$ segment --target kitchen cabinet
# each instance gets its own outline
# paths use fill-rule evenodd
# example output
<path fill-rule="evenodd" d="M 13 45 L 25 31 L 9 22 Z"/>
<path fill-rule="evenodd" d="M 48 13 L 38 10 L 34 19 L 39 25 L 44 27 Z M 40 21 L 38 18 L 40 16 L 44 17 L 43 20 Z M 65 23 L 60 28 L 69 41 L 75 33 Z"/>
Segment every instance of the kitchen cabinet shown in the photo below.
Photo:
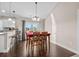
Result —
<path fill-rule="evenodd" d="M 15 39 L 12 39 L 11 36 L 15 35 L 15 30 L 11 30 L 13 31 L 1 32 L 0 33 L 0 52 L 8 52 L 12 46 L 14 46 Z"/>

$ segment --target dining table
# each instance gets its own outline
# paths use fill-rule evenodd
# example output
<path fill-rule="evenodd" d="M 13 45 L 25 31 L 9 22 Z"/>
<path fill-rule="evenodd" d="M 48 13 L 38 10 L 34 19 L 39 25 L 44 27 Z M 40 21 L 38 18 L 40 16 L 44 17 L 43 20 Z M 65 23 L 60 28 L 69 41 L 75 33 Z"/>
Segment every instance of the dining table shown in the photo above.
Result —
<path fill-rule="evenodd" d="M 31 33 L 26 33 L 27 39 L 29 46 L 30 46 L 32 40 L 34 40 L 34 37 L 39 37 L 40 38 L 45 37 L 45 39 L 47 50 L 47 55 L 51 54 L 50 53 L 50 33 L 46 32 L 29 32 Z M 37 40 L 39 40 L 38 38 Z M 43 39 L 42 38 L 42 40 L 43 40 Z"/>

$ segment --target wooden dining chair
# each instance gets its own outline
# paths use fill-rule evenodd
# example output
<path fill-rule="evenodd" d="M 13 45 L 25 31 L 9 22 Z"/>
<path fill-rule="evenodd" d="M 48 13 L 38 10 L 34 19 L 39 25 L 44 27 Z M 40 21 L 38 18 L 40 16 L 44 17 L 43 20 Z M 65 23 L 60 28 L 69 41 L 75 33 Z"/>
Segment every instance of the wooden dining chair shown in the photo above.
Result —
<path fill-rule="evenodd" d="M 24 33 L 26 34 L 26 48 L 28 52 L 28 56 L 30 56 L 30 55 L 31 47 L 30 49 L 31 45 L 31 42 L 33 33 L 31 32 L 26 33 L 28 32 Z"/>
<path fill-rule="evenodd" d="M 27 43 L 28 42 L 27 44 L 29 44 L 28 48 L 31 47 L 29 50 L 31 49 L 31 55 L 29 56 L 44 56 L 47 52 L 47 36 L 48 32 L 40 32 L 42 33 L 38 32 L 33 32 L 33 34 L 31 35 L 27 35 L 27 41 L 28 39 Z M 36 48 L 35 49 L 35 47 L 36 47 Z M 35 52 L 35 50 L 36 50 L 36 51 Z"/>
<path fill-rule="evenodd" d="M 32 45 L 31 43 L 32 51 L 32 55 L 35 56 L 42 56 L 41 49 L 42 51 L 42 41 L 40 37 L 40 32 L 33 32 L 33 39 L 31 41 Z M 35 48 L 36 46 L 36 50 L 35 52 Z M 36 55 L 35 53 L 36 51 Z"/>
<path fill-rule="evenodd" d="M 42 44 L 43 46 L 42 45 L 43 51 L 46 55 L 47 51 L 47 36 L 48 32 L 41 32 L 42 36 L 41 34 L 42 43 L 43 42 Z"/>
<path fill-rule="evenodd" d="M 46 32 L 42 32 L 42 34 L 44 38 L 43 41 L 44 39 L 43 43 L 44 42 L 43 44 L 46 52 L 46 55 L 49 56 L 50 52 L 50 33 Z"/>

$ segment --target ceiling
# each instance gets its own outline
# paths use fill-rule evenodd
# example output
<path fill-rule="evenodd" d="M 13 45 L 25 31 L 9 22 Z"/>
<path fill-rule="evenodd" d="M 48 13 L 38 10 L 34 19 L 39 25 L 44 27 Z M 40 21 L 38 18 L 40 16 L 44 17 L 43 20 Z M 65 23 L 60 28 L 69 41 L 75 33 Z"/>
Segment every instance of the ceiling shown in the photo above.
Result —
<path fill-rule="evenodd" d="M 34 2 L 10 2 L 12 3 L 6 2 L 0 2 L 0 10 L 5 10 L 7 12 L 3 13 L 0 11 L 0 16 L 6 16 L 10 14 L 8 14 L 11 8 L 11 11 L 15 10 L 16 11 L 15 14 L 22 17 L 28 18 L 32 18 L 33 17 L 35 12 L 34 13 L 35 9 L 35 5 Z M 58 2 L 38 2 L 37 10 L 37 14 L 40 18 L 45 19 L 50 13 L 57 3 Z M 11 13 L 13 13 L 12 11 Z M 9 8 L 10 8 L 10 9 L 9 10 Z"/>

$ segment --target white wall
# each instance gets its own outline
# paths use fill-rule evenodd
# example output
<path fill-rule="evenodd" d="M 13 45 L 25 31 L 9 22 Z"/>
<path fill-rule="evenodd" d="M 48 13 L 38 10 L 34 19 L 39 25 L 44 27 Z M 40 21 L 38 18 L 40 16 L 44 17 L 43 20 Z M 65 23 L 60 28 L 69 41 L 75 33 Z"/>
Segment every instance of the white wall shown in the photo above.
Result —
<path fill-rule="evenodd" d="M 77 22 L 76 26 L 77 26 L 76 30 L 77 36 L 76 35 L 77 39 L 77 50 L 79 53 L 79 8 L 77 11 Z"/>
<path fill-rule="evenodd" d="M 67 2 L 67 3 L 66 2 L 65 3 L 60 3 L 56 6 L 56 8 L 50 13 L 53 14 L 56 22 L 56 43 L 59 44 L 60 46 L 62 46 L 68 49 L 76 51 L 76 48 L 78 48 L 76 47 L 77 40 L 76 40 L 76 18 L 77 18 L 77 9 L 78 9 L 78 3 L 71 3 L 71 2 Z M 51 29 L 51 27 L 49 27 L 51 24 L 50 24 L 52 19 L 50 19 L 49 17 L 51 16 L 49 15 L 48 18 L 47 18 L 49 21 L 50 23 L 48 23 L 46 22 L 46 25 L 48 25 L 47 28 Z M 49 19 L 48 18 L 49 18 Z M 49 31 L 50 31 L 50 30 Z"/>
<path fill-rule="evenodd" d="M 51 40 L 51 42 L 54 42 L 55 44 L 56 40 L 56 23 L 54 17 L 53 13 L 52 15 L 51 13 L 50 15 L 45 21 L 45 31 L 48 31 L 51 35 L 50 34 Z"/>
<path fill-rule="evenodd" d="M 51 33 L 50 37 L 52 41 L 52 21 L 50 15 L 45 21 L 45 31 L 49 31 L 47 32 Z"/>
<path fill-rule="evenodd" d="M 15 20 L 16 24 L 15 22 L 15 27 L 19 29 L 20 32 L 21 30 L 21 41 L 22 39 L 22 20 L 17 19 Z"/>

